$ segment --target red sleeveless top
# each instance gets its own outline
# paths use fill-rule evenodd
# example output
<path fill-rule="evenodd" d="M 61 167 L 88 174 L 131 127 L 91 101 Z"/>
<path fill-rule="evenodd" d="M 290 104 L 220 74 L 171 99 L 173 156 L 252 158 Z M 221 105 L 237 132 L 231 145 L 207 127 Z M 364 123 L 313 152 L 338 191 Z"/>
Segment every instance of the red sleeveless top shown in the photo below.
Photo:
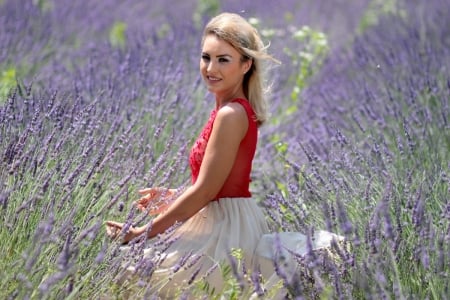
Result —
<path fill-rule="evenodd" d="M 245 108 L 248 118 L 248 129 L 246 134 L 240 144 L 236 158 L 230 173 L 221 189 L 214 199 L 229 197 L 250 197 L 249 185 L 251 181 L 250 176 L 252 166 L 252 162 L 256 150 L 258 126 L 257 127 L 256 116 L 251 106 L 247 100 L 243 99 L 235 99 L 231 102 L 238 102 Z M 206 146 L 210 137 L 217 111 L 218 110 L 212 110 L 210 117 L 191 150 L 189 157 L 189 162 L 191 170 L 191 175 L 192 183 L 195 183 L 199 174 L 200 168 L 205 152 Z"/>

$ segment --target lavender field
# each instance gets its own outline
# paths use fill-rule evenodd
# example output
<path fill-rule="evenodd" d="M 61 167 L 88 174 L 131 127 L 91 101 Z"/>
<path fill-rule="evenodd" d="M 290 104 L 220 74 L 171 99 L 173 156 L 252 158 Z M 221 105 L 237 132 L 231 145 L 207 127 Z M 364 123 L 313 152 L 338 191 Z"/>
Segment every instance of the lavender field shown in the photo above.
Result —
<path fill-rule="evenodd" d="M 132 202 L 138 198 L 137 189 L 153 186 L 179 187 L 189 184 L 188 151 L 214 105 L 214 100 L 202 84 L 198 69 L 202 27 L 210 17 L 222 11 L 239 12 L 258 28 L 271 53 L 283 63 L 269 68 L 267 78 L 271 85 L 269 122 L 262 127 L 254 165 L 251 190 L 254 196 L 265 209 L 269 221 L 275 230 L 305 232 L 324 229 L 346 236 L 347 248 L 335 247 L 336 258 L 328 260 L 314 252 L 298 259 L 300 272 L 294 276 L 284 276 L 283 269 L 278 270 L 291 299 L 448 299 L 450 294 L 450 6 L 447 0 L 372 0 L 350 1 L 303 0 L 263 1 L 236 0 L 138 1 L 0 0 L 0 299 L 126 299 L 133 289 L 133 299 L 153 299 L 144 276 L 132 287 L 118 286 L 115 279 L 122 269 L 118 243 L 106 238 L 104 222 L 111 219 L 137 223 L 151 220 L 134 208 Z M 251 282 L 257 299 L 271 299 L 242 263 L 226 275 L 226 290 L 213 294 L 206 291 L 200 276 L 192 267 L 192 280 L 179 294 L 182 299 L 249 299 L 249 294 L 240 291 L 242 281 Z M 148 266 L 149 277 L 156 265 Z"/>

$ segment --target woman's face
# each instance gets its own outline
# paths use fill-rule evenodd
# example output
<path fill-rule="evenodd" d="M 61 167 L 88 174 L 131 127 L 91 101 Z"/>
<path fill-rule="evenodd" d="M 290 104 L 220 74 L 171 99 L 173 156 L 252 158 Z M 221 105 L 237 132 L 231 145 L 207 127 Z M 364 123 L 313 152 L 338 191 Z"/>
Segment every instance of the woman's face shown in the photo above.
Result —
<path fill-rule="evenodd" d="M 246 73 L 251 65 L 251 59 L 243 62 L 241 60 L 242 55 L 232 46 L 227 42 L 218 38 L 217 36 L 210 34 L 205 37 L 203 44 L 200 63 L 200 70 L 202 77 L 206 84 L 209 91 L 221 97 L 235 97 L 242 96 L 242 84 L 245 72 Z"/>

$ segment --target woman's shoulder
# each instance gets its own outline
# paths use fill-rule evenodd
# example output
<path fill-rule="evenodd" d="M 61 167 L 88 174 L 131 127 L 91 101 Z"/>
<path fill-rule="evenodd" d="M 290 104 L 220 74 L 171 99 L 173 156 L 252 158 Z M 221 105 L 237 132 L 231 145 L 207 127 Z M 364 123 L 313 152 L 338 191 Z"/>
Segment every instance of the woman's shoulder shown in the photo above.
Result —
<path fill-rule="evenodd" d="M 254 110 L 252 106 L 248 100 L 243 98 L 235 98 L 228 104 L 233 104 L 235 108 L 240 110 L 240 111 L 247 119 L 252 120 L 256 120 L 256 116 Z"/>
<path fill-rule="evenodd" d="M 254 111 L 251 105 L 247 99 L 241 98 L 235 98 L 226 104 L 224 107 L 228 107 L 227 106 L 240 111 L 241 112 L 254 113 Z"/>
<path fill-rule="evenodd" d="M 230 123 L 234 123 L 239 122 L 237 123 L 245 124 L 246 123 L 248 119 L 247 114 L 245 107 L 239 103 L 237 102 L 230 102 L 218 109 L 216 116 L 216 120 L 219 120 L 219 122 Z"/>

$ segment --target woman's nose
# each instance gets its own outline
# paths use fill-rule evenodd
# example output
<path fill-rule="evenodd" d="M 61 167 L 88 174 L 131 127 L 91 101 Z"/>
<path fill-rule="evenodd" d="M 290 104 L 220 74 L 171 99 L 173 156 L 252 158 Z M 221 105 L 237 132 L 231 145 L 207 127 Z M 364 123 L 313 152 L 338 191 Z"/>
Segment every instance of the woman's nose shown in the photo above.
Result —
<path fill-rule="evenodd" d="M 211 61 L 210 61 L 207 66 L 207 71 L 210 72 L 214 70 L 215 68 L 215 64 Z"/>

